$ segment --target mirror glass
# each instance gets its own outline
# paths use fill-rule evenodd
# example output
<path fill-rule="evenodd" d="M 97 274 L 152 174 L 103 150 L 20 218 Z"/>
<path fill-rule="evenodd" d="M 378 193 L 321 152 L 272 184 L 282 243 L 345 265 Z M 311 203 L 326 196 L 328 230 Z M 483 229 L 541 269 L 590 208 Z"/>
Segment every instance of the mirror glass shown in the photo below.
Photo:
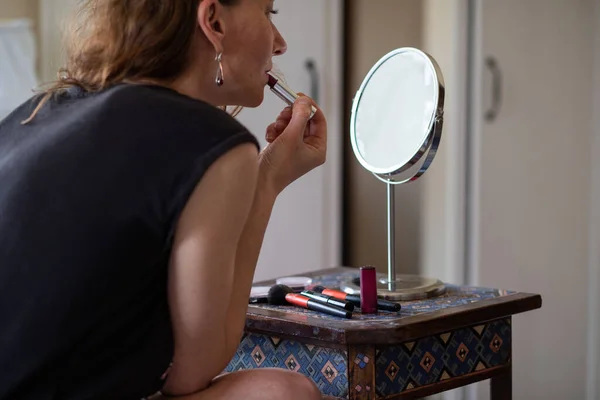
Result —
<path fill-rule="evenodd" d="M 351 141 L 355 155 L 364 168 L 376 174 L 394 174 L 400 172 L 413 165 L 421 158 L 429 146 L 440 98 L 440 84 L 435 63 L 427 54 L 417 49 L 409 48 L 402 48 L 391 52 L 382 58 L 371 70 L 364 80 L 354 99 L 351 124 Z"/>

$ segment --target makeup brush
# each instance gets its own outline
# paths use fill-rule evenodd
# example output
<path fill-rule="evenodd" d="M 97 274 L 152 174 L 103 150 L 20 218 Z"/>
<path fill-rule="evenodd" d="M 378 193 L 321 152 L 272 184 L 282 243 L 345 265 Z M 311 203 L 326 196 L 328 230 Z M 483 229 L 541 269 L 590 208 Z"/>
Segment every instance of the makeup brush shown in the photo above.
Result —
<path fill-rule="evenodd" d="M 305 308 L 310 310 L 322 312 L 331 315 L 348 319 L 352 317 L 352 313 L 350 311 L 313 300 L 303 295 L 295 293 L 291 288 L 285 285 L 278 284 L 271 287 L 268 294 L 268 303 L 271 305 L 283 305 L 290 304 Z"/>
<path fill-rule="evenodd" d="M 351 302 L 357 306 L 360 307 L 361 300 L 359 295 L 348 294 L 344 292 L 336 290 L 326 288 L 323 286 L 319 285 L 311 288 L 315 292 L 320 293 L 342 300 Z M 401 310 L 401 304 L 392 302 L 382 299 L 377 299 L 377 308 L 381 310 L 389 311 L 393 312 L 397 312 Z"/>

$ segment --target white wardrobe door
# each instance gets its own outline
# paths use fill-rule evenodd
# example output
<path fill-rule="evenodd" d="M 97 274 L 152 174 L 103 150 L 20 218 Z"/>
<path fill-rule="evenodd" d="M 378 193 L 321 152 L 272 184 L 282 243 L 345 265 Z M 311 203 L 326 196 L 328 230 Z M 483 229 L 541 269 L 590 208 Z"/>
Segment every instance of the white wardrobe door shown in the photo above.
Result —
<path fill-rule="evenodd" d="M 472 250 L 472 276 L 476 284 L 542 294 L 543 309 L 514 317 L 513 346 L 514 399 L 583 399 L 586 385 L 586 342 L 588 294 L 588 254 L 592 123 L 593 37 L 593 0 L 478 0 L 481 11 L 481 47 L 476 55 L 482 78 L 478 83 L 482 101 L 473 140 L 475 181 L 472 213 L 473 229 L 469 243 Z M 494 120 L 485 120 L 485 111 L 493 111 L 494 79 L 500 83 L 501 103 Z M 486 398 L 487 387 L 477 398 Z"/>

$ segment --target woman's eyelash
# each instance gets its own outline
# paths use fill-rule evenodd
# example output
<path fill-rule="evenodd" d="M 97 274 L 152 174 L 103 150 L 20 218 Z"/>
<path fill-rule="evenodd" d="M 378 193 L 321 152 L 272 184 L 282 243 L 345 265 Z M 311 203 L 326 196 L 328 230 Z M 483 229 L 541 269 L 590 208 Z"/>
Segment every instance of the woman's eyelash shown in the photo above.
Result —
<path fill-rule="evenodd" d="M 270 14 L 274 14 L 275 15 L 279 13 L 279 10 L 273 9 L 269 10 L 269 12 Z"/>

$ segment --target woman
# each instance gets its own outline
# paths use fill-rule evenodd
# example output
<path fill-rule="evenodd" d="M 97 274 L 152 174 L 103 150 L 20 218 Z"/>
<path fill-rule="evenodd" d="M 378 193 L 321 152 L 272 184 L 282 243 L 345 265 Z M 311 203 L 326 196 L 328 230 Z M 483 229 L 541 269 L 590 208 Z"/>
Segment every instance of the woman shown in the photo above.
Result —
<path fill-rule="evenodd" d="M 0 124 L 0 329 L 0 399 L 138 399 L 146 397 L 192 399 L 320 399 L 318 388 L 305 377 L 282 370 L 253 370 L 220 375 L 237 349 L 244 326 L 246 308 L 259 251 L 275 199 L 286 186 L 325 161 L 327 124 L 320 109 L 309 123 L 311 100 L 303 96 L 290 108 L 286 108 L 265 131 L 269 146 L 259 154 L 256 138 L 221 108 L 226 105 L 256 107 L 262 102 L 272 57 L 286 52 L 286 44 L 269 17 L 274 13 L 272 0 L 89 0 L 81 2 L 80 18 L 70 37 L 67 65 L 59 81 L 42 96 L 27 101 Z"/>

